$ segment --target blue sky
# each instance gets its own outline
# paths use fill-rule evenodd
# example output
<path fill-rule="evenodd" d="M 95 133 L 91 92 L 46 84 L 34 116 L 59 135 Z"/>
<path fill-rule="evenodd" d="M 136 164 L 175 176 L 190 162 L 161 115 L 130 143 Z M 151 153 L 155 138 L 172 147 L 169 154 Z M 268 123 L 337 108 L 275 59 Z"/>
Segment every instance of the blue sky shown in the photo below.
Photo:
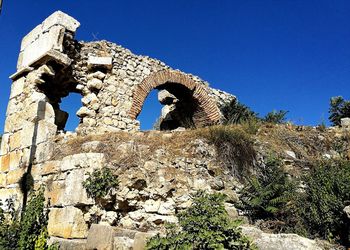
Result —
<path fill-rule="evenodd" d="M 208 81 L 212 87 L 221 89 L 236 95 L 238 99 L 262 115 L 274 109 L 289 110 L 288 119 L 298 124 L 315 125 L 327 120 L 330 96 L 342 95 L 345 99 L 350 99 L 350 1 L 346 0 L 216 0 L 140 0 L 128 1 L 106 0 L 102 1 L 82 0 L 61 0 L 57 1 L 37 0 L 4 0 L 3 11 L 0 18 L 0 127 L 2 132 L 11 82 L 7 77 L 15 72 L 21 38 L 53 12 L 60 9 L 79 20 L 81 24 L 76 36 L 78 40 L 90 41 L 97 38 L 112 41 L 130 49 L 135 53 L 158 58 L 173 67 L 195 74 Z M 140 118 L 143 128 L 150 128 L 160 110 L 153 94 L 146 104 Z M 63 105 L 73 116 L 79 100 L 74 98 Z"/>

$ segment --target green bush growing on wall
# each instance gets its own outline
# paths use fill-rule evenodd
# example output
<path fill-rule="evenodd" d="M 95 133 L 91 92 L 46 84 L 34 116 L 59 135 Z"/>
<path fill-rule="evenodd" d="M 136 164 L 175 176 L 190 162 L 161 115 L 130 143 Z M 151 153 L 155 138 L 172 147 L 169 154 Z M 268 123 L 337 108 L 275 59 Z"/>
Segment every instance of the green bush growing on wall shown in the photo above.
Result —
<path fill-rule="evenodd" d="M 299 201 L 300 215 L 305 220 L 305 226 L 309 235 L 307 236 L 315 237 L 319 237 L 330 240 L 337 240 L 343 243 L 348 241 L 349 232 L 347 226 L 347 219 L 345 218 L 343 210 L 345 206 L 349 205 L 350 201 L 350 161 L 344 161 L 330 162 L 332 161 L 323 163 L 311 170 L 310 174 L 305 176 L 304 180 L 305 190 Z"/>
<path fill-rule="evenodd" d="M 259 119 L 258 114 L 251 110 L 250 108 L 243 104 L 239 102 L 236 99 L 226 104 L 222 107 L 222 112 L 226 120 L 226 124 L 239 124 L 246 121 L 251 120 L 255 120 Z"/>
<path fill-rule="evenodd" d="M 274 110 L 270 112 L 263 118 L 264 121 L 269 123 L 280 124 L 285 122 L 286 120 L 286 116 L 288 112 L 289 111 L 280 110 L 278 111 Z"/>
<path fill-rule="evenodd" d="M 265 167 L 257 176 L 253 176 L 247 179 L 247 183 L 244 188 L 240 192 L 240 203 L 236 205 L 246 212 L 249 217 L 254 221 L 260 219 L 276 219 L 281 218 L 283 214 L 288 213 L 288 210 L 295 197 L 297 184 L 289 178 L 283 170 L 281 160 L 275 157 L 271 156 L 266 160 Z"/>
<path fill-rule="evenodd" d="M 199 192 L 194 197 L 192 206 L 177 215 L 181 228 L 179 228 L 173 224 L 168 225 L 167 229 L 167 233 L 165 237 L 159 235 L 155 236 L 148 241 L 146 249 L 150 250 L 161 249 L 182 249 L 204 250 L 217 249 L 255 249 L 253 244 L 249 240 L 249 239 L 242 235 L 241 231 L 238 227 L 238 222 L 231 221 L 224 207 L 225 196 L 221 194 L 207 194 L 203 192 Z"/>
<path fill-rule="evenodd" d="M 15 210 L 13 201 L 9 198 L 6 202 L 7 208 L 7 214 L 0 208 L 0 249 L 7 250 L 13 249 L 28 250 L 54 250 L 59 248 L 55 245 L 48 246 L 47 241 L 48 236 L 47 229 L 47 213 L 45 210 L 44 204 L 45 200 L 43 190 L 40 190 L 37 194 L 33 194 L 21 216 L 19 216 L 20 212 Z"/>
<path fill-rule="evenodd" d="M 89 175 L 87 179 L 82 183 L 84 187 L 87 191 L 88 196 L 94 198 L 101 198 L 107 195 L 112 188 L 116 188 L 118 185 L 118 180 L 117 176 L 114 175 L 109 168 L 104 168 L 100 169 L 95 169 L 93 172 L 88 174 Z"/>

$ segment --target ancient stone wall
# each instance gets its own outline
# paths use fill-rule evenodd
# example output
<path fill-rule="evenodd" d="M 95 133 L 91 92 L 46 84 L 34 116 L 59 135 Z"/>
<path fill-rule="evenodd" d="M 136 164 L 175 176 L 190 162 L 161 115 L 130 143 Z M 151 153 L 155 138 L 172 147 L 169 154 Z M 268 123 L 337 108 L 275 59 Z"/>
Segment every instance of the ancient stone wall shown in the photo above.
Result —
<path fill-rule="evenodd" d="M 158 224 L 167 221 L 174 221 L 174 204 L 184 202 L 182 195 L 187 195 L 192 187 L 197 185 L 210 188 L 210 184 L 202 182 L 201 175 L 211 178 L 202 160 L 178 158 L 172 162 L 165 161 L 157 151 L 154 157 L 158 162 L 143 162 L 144 170 L 159 174 L 159 181 L 152 179 L 146 173 L 138 173 L 132 169 L 120 173 L 125 183 L 125 188 L 118 191 L 119 200 L 114 202 L 116 207 L 108 212 L 95 211 L 96 207 L 95 201 L 88 197 L 81 183 L 93 169 L 114 165 L 106 160 L 104 154 L 96 153 L 92 149 L 82 154 L 73 154 L 59 160 L 53 160 L 56 147 L 55 141 L 65 126 L 69 114 L 62 110 L 60 104 L 62 99 L 72 93 L 80 93 L 82 105 L 77 113 L 80 123 L 74 135 L 93 135 L 117 131 L 136 132 L 141 126 L 137 119 L 147 95 L 154 89 L 159 90 L 159 99 L 164 105 L 160 129 L 175 129 L 179 127 L 198 127 L 220 123 L 223 119 L 220 109 L 224 103 L 232 101 L 235 97 L 222 91 L 210 88 L 206 82 L 195 76 L 172 69 L 161 61 L 145 56 L 139 56 L 120 46 L 107 41 L 91 42 L 79 42 L 74 39 L 75 30 L 80 26 L 79 21 L 59 11 L 53 14 L 23 38 L 16 73 L 11 76 L 13 81 L 6 116 L 5 126 L 0 149 L 0 200 L 14 199 L 18 208 L 26 202 L 28 191 L 23 188 L 32 177 L 35 189 L 44 184 L 46 188 L 45 195 L 50 205 L 49 234 L 57 240 L 75 239 L 64 244 L 85 244 L 89 230 L 98 230 L 90 227 L 92 223 L 91 214 L 102 212 L 99 222 L 115 226 L 117 222 L 121 227 L 132 230 L 144 227 L 156 229 Z M 181 174 L 185 176 L 179 192 L 173 199 L 168 192 L 171 185 L 163 187 L 162 180 L 168 181 Z M 142 177 L 148 184 L 154 182 L 154 191 L 148 190 L 145 194 L 134 186 L 136 180 L 141 178 L 137 175 L 147 175 Z M 165 168 L 169 164 L 174 167 L 191 166 L 187 170 L 173 171 L 169 178 Z M 134 204 L 128 204 L 128 200 L 139 200 Z M 130 232 L 134 239 L 139 231 Z M 147 194 L 155 191 L 154 196 Z M 69 135 L 61 134 L 62 138 Z"/>

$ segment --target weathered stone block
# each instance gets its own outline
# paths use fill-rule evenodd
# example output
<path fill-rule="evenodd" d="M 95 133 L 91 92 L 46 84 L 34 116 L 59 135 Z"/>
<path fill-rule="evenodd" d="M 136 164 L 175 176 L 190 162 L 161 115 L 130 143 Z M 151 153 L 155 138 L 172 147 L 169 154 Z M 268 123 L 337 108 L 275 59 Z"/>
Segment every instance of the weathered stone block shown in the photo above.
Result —
<path fill-rule="evenodd" d="M 93 224 L 90 229 L 88 234 L 87 241 L 87 249 L 112 250 L 113 248 L 113 242 L 115 233 L 113 227 L 105 225 L 103 225 Z"/>
<path fill-rule="evenodd" d="M 14 114 L 20 111 L 21 109 L 22 108 L 20 103 L 16 103 L 18 102 L 14 99 L 10 99 L 8 103 L 6 112 L 6 116 L 8 116 L 12 114 Z"/>
<path fill-rule="evenodd" d="M 1 201 L 5 201 L 7 199 L 12 199 L 14 202 L 16 210 L 20 205 L 20 202 L 22 202 L 22 198 L 23 200 L 21 189 L 20 191 L 19 187 L 14 187 L 16 188 L 6 188 L 0 189 L 0 199 Z"/>
<path fill-rule="evenodd" d="M 146 248 L 146 245 L 149 238 L 150 238 L 157 234 L 154 232 L 147 232 L 149 233 L 140 232 L 136 233 L 134 240 L 133 249 L 134 250 L 142 250 Z"/>
<path fill-rule="evenodd" d="M 64 13 L 59 10 L 51 15 L 39 25 L 23 38 L 21 45 L 21 53 L 18 62 L 17 69 L 22 68 L 32 64 L 42 57 L 51 50 L 54 49 L 61 51 L 63 50 L 63 44 L 64 34 L 66 30 L 73 32 L 81 25 L 78 21 Z"/>
<path fill-rule="evenodd" d="M 36 164 L 45 162 L 51 158 L 54 148 L 54 143 L 50 141 L 46 141 L 48 142 L 41 143 L 36 146 L 35 155 L 34 159 Z"/>
<path fill-rule="evenodd" d="M 89 68 L 96 67 L 103 67 L 109 69 L 113 68 L 112 67 L 112 57 L 100 57 L 90 56 L 88 59 L 88 66 Z"/>
<path fill-rule="evenodd" d="M 47 32 L 40 34 L 38 38 L 26 47 L 23 51 L 22 60 L 18 68 L 24 68 L 22 67 L 30 66 L 40 58 L 42 57 L 51 50 L 55 49 L 59 51 L 63 51 L 63 47 L 62 47 L 65 28 L 61 26 L 52 26 Z"/>
<path fill-rule="evenodd" d="M 300 236 L 296 234 L 271 234 L 262 232 L 261 230 L 253 227 L 242 227 L 242 233 L 250 237 L 258 248 L 262 250 L 278 250 L 282 249 L 287 250 L 295 250 L 299 249 L 312 250 L 321 250 L 322 248 L 318 246 L 316 241 L 305 238 Z"/>
<path fill-rule="evenodd" d="M 0 152 L 0 156 L 7 154 L 9 151 L 9 135 L 10 134 L 6 133 L 2 135 L 1 143 Z"/>
<path fill-rule="evenodd" d="M 350 129 L 350 118 L 346 117 L 347 118 L 342 118 L 341 121 L 341 127 L 346 129 Z"/>
<path fill-rule="evenodd" d="M 95 169 L 103 167 L 105 163 L 105 159 L 104 154 L 98 153 L 80 153 L 82 154 L 77 154 L 68 156 L 64 158 L 63 159 L 61 165 L 61 171 L 65 171 L 74 169 L 83 168 L 88 168 L 90 167 Z"/>
<path fill-rule="evenodd" d="M 63 181 L 52 181 L 52 179 L 49 179 L 46 184 L 45 195 L 46 198 L 48 199 L 51 206 L 55 206 L 58 202 L 58 201 L 63 194 L 63 190 L 65 189 L 65 182 Z"/>
<path fill-rule="evenodd" d="M 10 99 L 11 99 L 21 94 L 22 94 L 25 82 L 25 77 L 22 77 L 16 80 L 12 83 L 11 90 Z"/>
<path fill-rule="evenodd" d="M 17 151 L 13 151 L 9 154 L 10 158 L 9 170 L 14 170 L 20 167 L 21 163 L 22 155 L 23 154 L 21 150 L 15 150 Z"/>
<path fill-rule="evenodd" d="M 24 168 L 19 168 L 8 172 L 7 175 L 7 179 L 6 181 L 7 185 L 15 184 L 19 184 L 19 183 L 21 179 L 25 173 L 26 172 Z"/>
<path fill-rule="evenodd" d="M 134 240 L 131 239 L 127 237 L 115 237 L 114 239 L 113 246 L 113 250 L 132 250 L 133 248 Z"/>
<path fill-rule="evenodd" d="M 75 238 L 86 238 L 87 236 L 88 227 L 84 220 L 82 211 L 80 209 L 73 207 L 66 207 L 64 208 L 53 208 L 50 210 L 48 224 L 48 232 L 50 236 L 54 236 L 63 238 L 67 239 L 70 238 L 74 239 Z"/>
<path fill-rule="evenodd" d="M 16 132 L 9 136 L 9 150 L 12 151 L 16 149 L 19 149 L 21 146 L 22 135 L 22 131 L 17 131 L 19 132 Z"/>
<path fill-rule="evenodd" d="M 2 173 L 0 173 L 0 188 L 2 188 L 6 187 L 7 183 L 6 182 L 6 174 Z"/>
<path fill-rule="evenodd" d="M 23 124 L 25 120 L 23 119 L 22 115 L 17 114 L 19 113 L 13 113 L 15 114 L 8 115 L 6 118 L 4 130 L 5 133 L 12 133 L 19 130 L 23 128 Z"/>
<path fill-rule="evenodd" d="M 49 140 L 53 138 L 56 134 L 57 130 L 57 126 L 54 124 L 50 122 L 44 121 L 46 120 L 42 120 L 38 122 L 37 135 L 35 139 L 36 144 L 37 144 L 48 141 Z"/>
<path fill-rule="evenodd" d="M 41 168 L 42 170 L 42 174 L 43 176 L 55 173 L 58 173 L 59 169 L 60 171 L 60 166 L 61 162 L 59 161 L 48 161 L 44 163 L 43 163 Z"/>
<path fill-rule="evenodd" d="M 48 241 L 48 243 L 49 245 L 58 244 L 60 250 L 86 250 L 86 240 L 84 239 L 69 239 L 69 240 L 56 237 L 51 237 Z"/>
<path fill-rule="evenodd" d="M 57 126 L 50 122 L 44 120 L 40 120 L 42 121 L 34 122 L 23 121 L 23 129 L 10 135 L 9 142 L 9 147 L 10 151 L 21 148 L 24 148 L 46 142 L 51 139 L 56 135 L 57 130 Z"/>
<path fill-rule="evenodd" d="M 50 28 L 55 25 L 59 25 L 64 27 L 68 30 L 72 32 L 75 32 L 80 25 L 80 24 L 77 20 L 70 16 L 60 11 L 56 11 L 47 18 L 46 18 L 42 24 L 42 30 L 44 31 Z"/>
<path fill-rule="evenodd" d="M 73 170 L 67 174 L 65 181 L 64 189 L 62 190 L 60 195 L 56 204 L 52 204 L 58 206 L 66 206 L 73 205 L 71 206 L 84 205 L 91 205 L 95 204 L 93 199 L 88 197 L 87 194 L 86 190 L 83 186 L 83 181 L 88 177 L 85 175 L 86 169 L 75 169 L 77 170 Z"/>
<path fill-rule="evenodd" d="M 5 172 L 9 171 L 10 165 L 10 155 L 8 154 L 6 155 L 0 156 L 0 170 L 1 172 Z"/>
<path fill-rule="evenodd" d="M 26 113 L 25 113 L 23 118 L 29 121 L 34 122 L 40 120 L 44 120 L 53 124 L 54 124 L 55 120 L 55 113 L 53 108 L 52 105 L 45 101 L 40 101 L 42 102 L 36 102 L 29 104 L 26 108 Z"/>
<path fill-rule="evenodd" d="M 20 50 L 22 51 L 29 45 L 39 37 L 39 36 L 42 32 L 42 24 L 39 24 L 29 33 L 23 38 L 21 44 L 21 48 Z"/>

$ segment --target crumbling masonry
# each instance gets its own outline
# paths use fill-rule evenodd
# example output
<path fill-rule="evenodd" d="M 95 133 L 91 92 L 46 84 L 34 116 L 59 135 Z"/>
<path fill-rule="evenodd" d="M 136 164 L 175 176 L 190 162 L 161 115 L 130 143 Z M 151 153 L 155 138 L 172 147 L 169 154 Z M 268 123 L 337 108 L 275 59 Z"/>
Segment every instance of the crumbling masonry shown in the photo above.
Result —
<path fill-rule="evenodd" d="M 53 164 L 60 173 L 72 169 L 69 165 L 74 159 L 62 163 L 48 164 L 52 150 L 52 140 L 60 131 L 64 131 L 68 114 L 60 108 L 61 99 L 72 93 L 81 93 L 82 107 L 76 112 L 81 121 L 76 130 L 77 134 L 84 135 L 118 131 L 139 131 L 140 124 L 137 119 L 147 95 L 154 89 L 159 90 L 158 99 L 164 106 L 159 123 L 160 130 L 171 130 L 181 127 L 198 127 L 220 123 L 224 119 L 220 109 L 224 103 L 232 101 L 235 97 L 222 91 L 210 88 L 206 82 L 197 77 L 171 68 L 160 61 L 146 56 L 139 56 L 120 46 L 107 41 L 91 42 L 79 42 L 73 39 L 79 25 L 78 21 L 58 10 L 23 38 L 16 73 L 11 76 L 12 84 L 0 154 L 0 199 L 4 200 L 9 197 L 16 197 L 19 205 L 26 200 L 26 194 L 20 191 L 20 183 L 26 173 L 32 175 L 35 181 L 35 167 L 40 166 L 41 175 L 51 173 Z M 90 158 L 86 155 L 85 160 L 92 162 L 94 166 L 102 165 L 98 155 Z M 75 232 L 66 238 L 85 238 L 87 233 Z M 65 205 L 63 198 L 59 198 L 61 207 Z M 62 196 L 71 195 L 67 190 Z M 83 167 L 84 163 L 75 165 Z M 64 211 L 68 214 L 72 211 Z"/>

